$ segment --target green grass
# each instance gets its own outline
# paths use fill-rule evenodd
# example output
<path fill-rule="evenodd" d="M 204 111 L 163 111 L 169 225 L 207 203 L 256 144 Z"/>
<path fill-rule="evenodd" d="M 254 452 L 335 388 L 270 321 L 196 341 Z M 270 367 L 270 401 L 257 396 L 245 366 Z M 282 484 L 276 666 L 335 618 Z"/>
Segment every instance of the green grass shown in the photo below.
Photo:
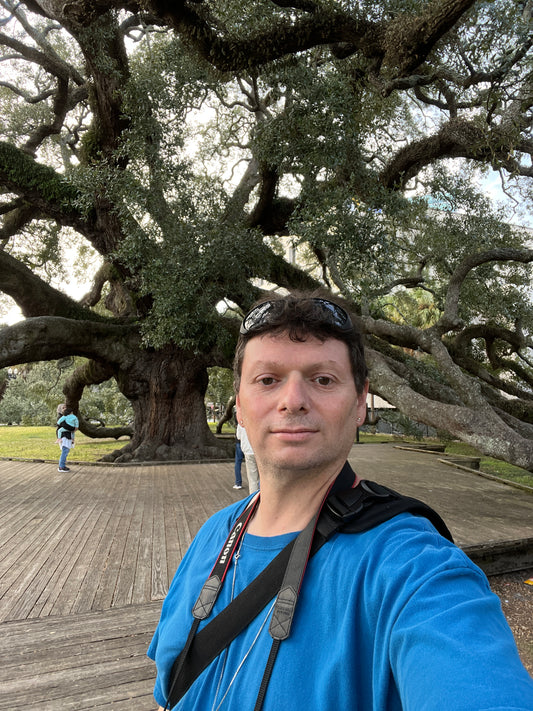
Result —
<path fill-rule="evenodd" d="M 55 460 L 59 459 L 59 448 L 55 441 L 55 427 L 0 426 L 0 458 L 13 458 Z M 533 474 L 510 464 L 482 455 L 473 448 L 465 444 L 454 442 L 446 445 L 446 453 L 481 457 L 480 467 L 483 472 L 518 483 L 533 487 Z M 70 461 L 96 462 L 104 455 L 124 446 L 129 439 L 124 437 L 119 440 L 107 439 L 92 440 L 79 432 L 76 435 L 76 444 L 69 456 Z M 401 441 L 397 437 L 390 435 L 360 433 L 360 442 L 381 443 Z M 226 435 L 234 433 L 234 429 L 230 424 L 224 424 L 222 433 Z M 213 432 L 217 426 L 213 423 L 208 424 Z"/>
<path fill-rule="evenodd" d="M 486 473 L 521 484 L 533 487 L 533 474 L 523 469 L 508 463 L 482 455 L 469 445 L 457 442 L 454 442 L 446 445 L 446 453 L 480 457 L 480 470 Z"/>
<path fill-rule="evenodd" d="M 222 428 L 222 434 L 225 435 L 230 434 L 234 434 L 235 432 L 235 428 L 229 423 L 224 423 L 223 427 Z M 208 425 L 211 431 L 214 433 L 216 432 L 216 423 L 210 422 L 208 422 Z"/>
<path fill-rule="evenodd" d="M 0 458 L 15 458 L 53 460 L 59 460 L 60 451 L 56 441 L 54 427 L 0 426 Z M 125 445 L 129 438 L 101 440 L 93 440 L 77 431 L 75 439 L 75 446 L 69 454 L 69 459 L 86 462 L 94 462 L 99 460 L 102 456 L 115 450 Z"/>

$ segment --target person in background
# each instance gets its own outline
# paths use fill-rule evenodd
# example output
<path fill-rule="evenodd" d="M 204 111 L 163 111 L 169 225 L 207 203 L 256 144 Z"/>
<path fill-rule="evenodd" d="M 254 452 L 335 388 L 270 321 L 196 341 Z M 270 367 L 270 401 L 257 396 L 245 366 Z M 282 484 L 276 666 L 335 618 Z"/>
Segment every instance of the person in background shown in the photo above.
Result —
<path fill-rule="evenodd" d="M 257 464 L 253 449 L 250 443 L 244 427 L 240 422 L 237 426 L 237 436 L 245 459 L 249 493 L 254 493 L 260 488 L 259 475 Z"/>
<path fill-rule="evenodd" d="M 79 428 L 79 423 L 78 419 L 66 405 L 57 407 L 62 407 L 62 412 L 57 422 L 57 441 L 61 449 L 61 453 L 58 468 L 58 472 L 69 472 L 70 470 L 66 465 L 66 461 L 69 453 L 75 442 L 75 431 Z"/>
<path fill-rule="evenodd" d="M 242 450 L 241 444 L 236 432 L 235 459 L 234 473 L 235 475 L 235 483 L 232 488 L 239 490 L 242 489 L 242 463 L 244 459 L 244 454 Z"/>

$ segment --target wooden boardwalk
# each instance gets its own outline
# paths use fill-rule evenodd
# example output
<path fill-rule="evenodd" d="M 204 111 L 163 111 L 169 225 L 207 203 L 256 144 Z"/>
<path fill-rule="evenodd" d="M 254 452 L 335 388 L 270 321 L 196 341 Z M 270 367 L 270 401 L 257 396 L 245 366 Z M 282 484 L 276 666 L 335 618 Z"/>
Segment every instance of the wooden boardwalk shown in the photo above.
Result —
<path fill-rule="evenodd" d="M 164 598 L 169 581 L 196 531 L 212 512 L 240 498 L 232 488 L 230 464 L 129 467 L 73 466 L 68 474 L 59 473 L 54 465 L 11 462 L 2 464 L 0 479 L 1 494 L 0 511 L 0 621 L 71 614 L 141 603 Z"/>
<path fill-rule="evenodd" d="M 151 692 L 155 670 L 145 654 L 159 615 L 161 604 L 175 570 L 196 531 L 211 513 L 245 496 L 247 492 L 233 490 L 233 462 L 126 467 L 71 465 L 71 473 L 61 475 L 54 464 L 0 461 L 0 709 L 38 708 L 53 711 L 64 709 L 154 709 Z M 360 474 L 427 501 L 443 515 L 461 547 L 497 546 L 519 539 L 533 539 L 533 496 L 440 463 L 435 455 L 400 451 L 388 445 L 362 445 L 353 448 L 351 461 Z"/>

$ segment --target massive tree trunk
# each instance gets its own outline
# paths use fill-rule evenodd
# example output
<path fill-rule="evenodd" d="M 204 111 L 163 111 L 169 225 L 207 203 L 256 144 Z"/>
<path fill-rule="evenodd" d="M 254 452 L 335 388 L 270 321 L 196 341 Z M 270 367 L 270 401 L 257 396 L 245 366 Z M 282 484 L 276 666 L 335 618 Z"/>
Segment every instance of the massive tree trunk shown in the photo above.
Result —
<path fill-rule="evenodd" d="M 106 461 L 191 460 L 232 457 L 231 447 L 210 432 L 207 422 L 204 399 L 208 381 L 207 368 L 210 362 L 204 355 L 189 353 L 171 345 L 159 350 L 145 347 L 135 327 L 53 317 L 40 317 L 30 319 L 0 330 L 0 363 L 6 366 L 26 362 L 58 358 L 65 354 L 83 356 L 90 359 L 86 365 L 78 368 L 63 388 L 69 405 L 77 412 L 84 388 L 114 377 L 123 393 L 132 405 L 134 416 L 133 438 L 122 450 L 118 450 L 106 457 Z M 104 430 L 97 436 L 109 436 Z"/>
<path fill-rule="evenodd" d="M 207 423 L 204 400 L 208 379 L 206 364 L 201 356 L 187 355 L 176 348 L 168 347 L 161 351 L 138 351 L 133 366 L 118 373 L 117 379 L 120 389 L 132 404 L 135 419 L 133 439 L 123 450 L 119 450 L 103 459 L 121 462 L 133 460 L 169 460 L 225 458 L 232 455 L 228 446 L 212 434 Z"/>

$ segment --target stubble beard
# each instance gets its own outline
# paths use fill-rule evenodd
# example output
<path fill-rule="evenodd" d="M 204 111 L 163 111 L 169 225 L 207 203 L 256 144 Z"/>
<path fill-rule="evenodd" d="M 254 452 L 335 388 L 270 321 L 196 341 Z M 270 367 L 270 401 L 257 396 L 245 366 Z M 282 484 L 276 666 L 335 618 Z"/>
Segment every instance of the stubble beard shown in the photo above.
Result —
<path fill-rule="evenodd" d="M 305 481 L 320 480 L 328 473 L 341 468 L 346 458 L 331 459 L 318 454 L 312 455 L 301 452 L 300 458 L 297 452 L 293 455 L 292 461 L 283 461 L 283 457 L 271 457 L 267 455 L 260 459 L 256 457 L 260 478 L 267 477 L 277 484 L 292 484 Z"/>

